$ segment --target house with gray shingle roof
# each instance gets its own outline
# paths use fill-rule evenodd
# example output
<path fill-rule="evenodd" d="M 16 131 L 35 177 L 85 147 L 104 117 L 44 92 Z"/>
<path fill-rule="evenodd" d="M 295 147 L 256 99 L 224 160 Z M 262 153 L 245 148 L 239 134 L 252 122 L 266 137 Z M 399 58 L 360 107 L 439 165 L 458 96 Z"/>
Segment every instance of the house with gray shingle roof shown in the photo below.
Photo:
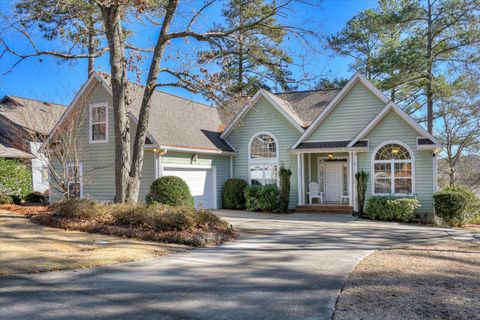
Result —
<path fill-rule="evenodd" d="M 371 174 L 366 195 L 417 196 L 422 206 L 420 210 L 427 212 L 432 210 L 432 196 L 436 188 L 436 158 L 440 145 L 437 140 L 358 72 L 343 88 L 276 93 L 261 89 L 251 98 L 234 100 L 220 107 L 210 106 L 157 90 L 153 96 L 145 153 L 139 201 L 143 201 L 153 180 L 161 176 L 174 175 L 183 178 L 189 186 L 197 205 L 206 208 L 220 208 L 223 185 L 228 178 L 242 178 L 250 184 L 278 184 L 278 171 L 281 165 L 292 169 L 290 206 L 302 210 L 321 210 L 322 206 L 350 211 L 357 210 L 356 200 L 355 173 L 362 170 Z M 108 77 L 95 72 L 83 86 L 48 138 L 53 142 L 56 134 L 60 134 L 63 121 L 75 110 L 85 110 L 81 128 L 84 144 L 81 162 L 75 165 L 78 172 L 82 172 L 82 178 L 71 182 L 77 196 L 88 196 L 104 200 L 114 200 L 114 161 L 112 95 Z M 134 133 L 143 91 L 143 86 L 130 84 L 129 115 Z M 64 195 L 52 195 L 56 199 Z"/>
<path fill-rule="evenodd" d="M 9 95 L 0 99 L 0 157 L 8 159 L 14 159 L 21 160 L 31 166 L 32 172 L 33 191 L 45 192 L 48 188 L 48 176 L 46 168 L 48 165 L 48 160 L 38 152 L 39 148 L 66 109 L 65 106 L 53 103 Z"/>

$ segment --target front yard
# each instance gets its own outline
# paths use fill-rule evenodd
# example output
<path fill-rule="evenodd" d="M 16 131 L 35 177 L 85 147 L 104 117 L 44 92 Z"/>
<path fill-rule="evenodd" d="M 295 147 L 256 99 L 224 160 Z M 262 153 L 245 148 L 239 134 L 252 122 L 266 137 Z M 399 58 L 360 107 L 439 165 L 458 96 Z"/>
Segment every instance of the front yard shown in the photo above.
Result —
<path fill-rule="evenodd" d="M 441 242 L 433 245 L 416 245 L 398 249 L 378 251 L 363 259 L 350 275 L 337 303 L 334 320 L 371 319 L 477 319 L 480 313 L 480 245 L 466 242 Z"/>
<path fill-rule="evenodd" d="M 116 237 L 50 228 L 31 223 L 27 217 L 17 213 L 11 213 L 0 210 L 0 275 L 39 272 L 58 270 L 83 268 L 102 265 L 106 265 L 148 258 L 186 250 L 190 247 L 178 245 L 154 243 Z"/>

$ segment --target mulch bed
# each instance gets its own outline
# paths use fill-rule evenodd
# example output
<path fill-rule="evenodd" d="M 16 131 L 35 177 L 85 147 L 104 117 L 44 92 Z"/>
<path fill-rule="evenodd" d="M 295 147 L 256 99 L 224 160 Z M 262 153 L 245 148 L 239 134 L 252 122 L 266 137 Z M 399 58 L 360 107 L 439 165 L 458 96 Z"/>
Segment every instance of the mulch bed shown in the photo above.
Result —
<path fill-rule="evenodd" d="M 28 216 L 33 223 L 66 230 L 73 230 L 107 235 L 155 242 L 180 244 L 199 247 L 212 246 L 238 238 L 239 234 L 235 229 L 229 229 L 224 232 L 206 230 L 202 229 L 187 231 L 158 231 L 148 226 L 140 227 L 135 227 L 102 223 L 97 221 L 83 220 L 76 220 L 65 218 L 61 218 L 53 216 L 48 207 L 43 205 L 1 205 L 0 210 L 22 214 Z"/>

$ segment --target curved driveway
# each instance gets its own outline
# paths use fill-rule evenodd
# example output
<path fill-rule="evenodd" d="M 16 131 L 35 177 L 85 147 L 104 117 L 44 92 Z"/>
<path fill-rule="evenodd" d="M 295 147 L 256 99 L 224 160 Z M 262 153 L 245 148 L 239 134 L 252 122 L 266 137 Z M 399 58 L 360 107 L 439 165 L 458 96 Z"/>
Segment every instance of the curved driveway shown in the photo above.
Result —
<path fill-rule="evenodd" d="M 0 319 L 65 319 L 69 320 L 80 319 L 267 319 L 277 320 L 284 319 L 330 319 L 337 296 L 349 273 L 360 259 L 377 249 L 401 245 L 413 242 L 439 241 L 451 238 L 471 239 L 471 235 L 459 232 L 448 234 L 445 229 L 358 220 L 350 216 L 296 214 L 284 215 L 255 214 L 220 210 L 219 213 L 241 230 L 241 237 L 237 240 L 218 247 L 199 249 L 153 259 L 120 265 L 83 270 L 0 277 Z"/>

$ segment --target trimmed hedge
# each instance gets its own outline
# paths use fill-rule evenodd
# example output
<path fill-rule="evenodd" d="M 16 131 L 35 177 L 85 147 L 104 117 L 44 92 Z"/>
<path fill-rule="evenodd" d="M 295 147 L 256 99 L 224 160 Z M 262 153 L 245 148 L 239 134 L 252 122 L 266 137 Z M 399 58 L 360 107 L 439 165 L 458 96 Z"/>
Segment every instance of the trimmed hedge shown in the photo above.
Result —
<path fill-rule="evenodd" d="M 374 196 L 369 198 L 368 203 L 365 210 L 366 215 L 371 218 L 374 219 L 390 221 L 401 221 L 406 222 L 413 218 L 415 210 L 420 207 L 419 201 L 415 198 L 403 198 L 388 196 Z"/>
<path fill-rule="evenodd" d="M 245 196 L 244 192 L 247 185 L 246 180 L 233 178 L 227 180 L 224 185 L 223 196 L 223 208 L 228 209 L 241 209 L 245 208 Z"/>
<path fill-rule="evenodd" d="M 274 185 L 258 186 L 260 185 L 252 185 L 245 188 L 246 210 L 254 212 L 271 212 L 276 213 L 284 211 L 284 204 L 280 192 L 276 186 Z"/>
<path fill-rule="evenodd" d="M 155 180 L 152 184 L 149 192 L 146 197 L 147 204 L 153 204 L 157 203 L 172 206 L 185 206 L 194 207 L 194 200 L 187 184 L 184 180 L 178 177 L 174 176 L 165 176 Z"/>
<path fill-rule="evenodd" d="M 444 188 L 443 191 L 448 192 L 459 192 L 463 194 L 466 198 L 465 216 L 467 223 L 473 223 L 480 220 L 480 198 L 472 190 L 465 186 L 461 185 L 453 184 L 454 185 L 449 185 Z"/>
<path fill-rule="evenodd" d="M 466 213 L 467 203 L 467 196 L 460 192 L 445 191 L 441 191 L 434 194 L 434 200 L 435 214 L 442 219 L 443 222 L 449 226 L 461 226 L 466 223 L 470 215 Z"/>
<path fill-rule="evenodd" d="M 47 201 L 47 197 L 43 194 L 39 192 L 31 192 L 33 193 L 29 193 L 25 198 L 26 201 L 32 203 L 46 203 Z"/>

